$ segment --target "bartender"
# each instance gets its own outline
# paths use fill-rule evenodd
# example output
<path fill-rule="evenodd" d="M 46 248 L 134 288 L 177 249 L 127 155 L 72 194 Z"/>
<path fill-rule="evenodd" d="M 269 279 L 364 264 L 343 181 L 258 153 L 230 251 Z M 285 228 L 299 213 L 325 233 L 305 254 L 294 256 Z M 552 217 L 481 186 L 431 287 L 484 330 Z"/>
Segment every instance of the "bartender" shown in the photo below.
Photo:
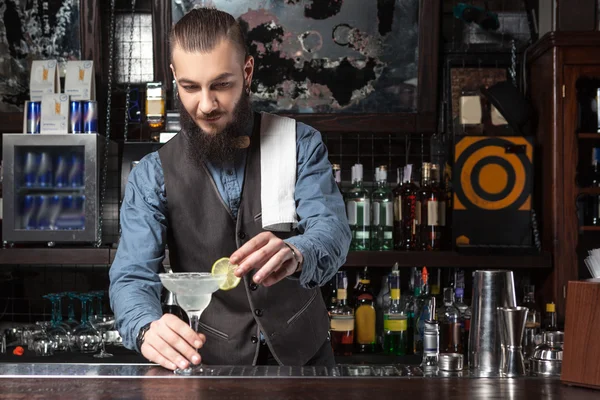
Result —
<path fill-rule="evenodd" d="M 292 119 L 251 111 L 250 87 L 254 69 L 254 58 L 248 55 L 241 26 L 231 15 L 215 9 L 199 8 L 189 12 L 174 26 L 170 34 L 172 71 L 177 83 L 182 130 L 158 151 L 144 157 L 129 176 L 121 211 L 122 234 L 118 250 L 110 271 L 110 298 L 118 329 L 126 347 L 138 351 L 149 360 L 169 369 L 186 368 L 191 364 L 248 365 L 262 364 L 331 366 L 335 364 L 328 334 L 328 316 L 319 288 L 331 279 L 345 260 L 351 237 L 342 197 L 333 178 L 326 148 L 318 131 Z M 158 275 L 167 244 L 174 272 L 210 272 L 214 261 L 227 255 L 238 267 L 235 274 L 244 278 L 233 290 L 216 292 L 202 316 L 199 335 L 175 315 L 161 313 L 160 295 L 162 287 Z"/>

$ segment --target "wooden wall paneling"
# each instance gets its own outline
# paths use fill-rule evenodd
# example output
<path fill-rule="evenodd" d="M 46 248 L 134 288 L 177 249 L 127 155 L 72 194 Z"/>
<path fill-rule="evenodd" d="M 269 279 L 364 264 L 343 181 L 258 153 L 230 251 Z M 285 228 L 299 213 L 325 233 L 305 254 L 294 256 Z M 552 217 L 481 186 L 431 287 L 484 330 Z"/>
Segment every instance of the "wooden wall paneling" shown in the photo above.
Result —
<path fill-rule="evenodd" d="M 580 66 L 563 66 L 563 83 L 565 87 L 565 96 L 562 103 L 563 110 L 562 143 L 559 153 L 562 153 L 562 190 L 557 193 L 562 193 L 562 223 L 560 227 L 560 243 L 555 254 L 555 263 L 561 268 L 556 268 L 555 290 L 564 293 L 557 304 L 561 304 L 560 310 L 564 313 L 566 309 L 566 295 L 568 281 L 577 280 L 578 276 L 577 244 L 578 240 L 578 223 L 576 205 L 576 200 L 578 195 L 575 183 L 578 155 L 577 129 L 578 123 L 578 115 L 576 85 L 577 80 L 582 72 Z"/>
<path fill-rule="evenodd" d="M 557 14 L 556 18 L 557 28 L 558 31 L 592 31 L 597 29 L 596 22 L 596 0 L 558 0 L 556 10 Z"/>
<path fill-rule="evenodd" d="M 554 105 L 558 100 L 558 94 L 555 89 L 558 77 L 553 73 L 554 52 L 548 51 L 541 56 L 530 66 L 528 91 L 534 108 L 537 113 L 537 126 L 535 130 L 535 149 L 534 204 L 536 208 L 543 249 L 554 253 L 556 242 L 556 216 L 558 212 L 558 205 L 555 198 L 559 178 L 560 168 L 557 164 L 557 159 L 555 151 L 559 137 L 555 122 L 560 116 L 556 114 Z M 553 285 L 553 272 L 548 279 L 538 284 L 538 294 L 541 299 L 553 298 L 555 293 Z"/>

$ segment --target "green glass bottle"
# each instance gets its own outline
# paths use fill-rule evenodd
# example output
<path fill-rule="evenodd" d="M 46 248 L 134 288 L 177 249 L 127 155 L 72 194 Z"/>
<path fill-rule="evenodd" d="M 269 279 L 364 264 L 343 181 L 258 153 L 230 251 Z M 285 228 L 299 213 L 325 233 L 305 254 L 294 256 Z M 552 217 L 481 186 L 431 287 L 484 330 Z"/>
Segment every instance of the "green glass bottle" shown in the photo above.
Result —
<path fill-rule="evenodd" d="M 346 209 L 349 223 L 352 234 L 352 238 L 350 250 L 357 251 L 370 250 L 370 229 L 371 217 L 370 196 L 368 190 L 363 187 L 363 168 L 362 164 L 356 164 L 352 169 L 352 179 L 353 185 L 346 194 Z"/>
<path fill-rule="evenodd" d="M 383 345 L 385 353 L 393 355 L 405 355 L 407 350 L 408 331 L 407 333 L 408 325 L 407 316 L 405 313 L 400 300 L 400 275 L 398 270 L 393 270 L 388 279 L 390 290 L 390 304 L 384 313 L 384 330 L 383 334 L 384 338 Z"/>
<path fill-rule="evenodd" d="M 371 203 L 373 220 L 371 226 L 371 250 L 382 251 L 388 251 L 393 250 L 394 245 L 393 240 L 394 216 L 393 209 L 393 194 L 387 182 L 387 167 L 383 165 L 376 169 L 376 187 L 371 196 Z"/>

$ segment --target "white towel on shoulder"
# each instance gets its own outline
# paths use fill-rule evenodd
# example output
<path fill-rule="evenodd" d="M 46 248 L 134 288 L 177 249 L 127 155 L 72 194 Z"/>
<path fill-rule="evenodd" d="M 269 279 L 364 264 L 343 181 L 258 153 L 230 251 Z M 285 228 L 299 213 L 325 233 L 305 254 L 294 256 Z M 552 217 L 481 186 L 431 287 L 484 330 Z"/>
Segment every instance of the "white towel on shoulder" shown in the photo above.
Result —
<path fill-rule="evenodd" d="M 262 113 L 260 130 L 261 172 L 261 183 L 262 227 L 266 230 L 278 232 L 289 232 L 297 227 L 297 218 L 295 200 L 296 170 L 296 120 L 267 113 Z"/>

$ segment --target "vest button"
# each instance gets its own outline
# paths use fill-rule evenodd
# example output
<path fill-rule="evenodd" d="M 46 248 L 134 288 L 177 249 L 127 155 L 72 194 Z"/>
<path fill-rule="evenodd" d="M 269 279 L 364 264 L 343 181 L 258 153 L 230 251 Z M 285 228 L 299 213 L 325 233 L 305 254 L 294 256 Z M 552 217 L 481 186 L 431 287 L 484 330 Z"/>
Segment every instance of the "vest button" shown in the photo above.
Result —
<path fill-rule="evenodd" d="M 246 238 L 246 233 L 242 231 L 238 232 L 238 238 L 243 240 L 244 239 Z"/>
<path fill-rule="evenodd" d="M 258 286 L 256 283 L 252 282 L 249 286 L 249 288 L 253 291 L 257 290 Z"/>
<path fill-rule="evenodd" d="M 254 344 L 258 343 L 258 339 L 257 336 L 253 335 L 251 337 L 251 342 Z"/>
<path fill-rule="evenodd" d="M 233 175 L 233 171 L 231 170 L 227 170 L 227 175 L 232 176 Z"/>
<path fill-rule="evenodd" d="M 263 315 L 263 311 L 260 309 L 255 309 L 255 311 L 254 312 L 256 316 L 261 317 Z"/>

